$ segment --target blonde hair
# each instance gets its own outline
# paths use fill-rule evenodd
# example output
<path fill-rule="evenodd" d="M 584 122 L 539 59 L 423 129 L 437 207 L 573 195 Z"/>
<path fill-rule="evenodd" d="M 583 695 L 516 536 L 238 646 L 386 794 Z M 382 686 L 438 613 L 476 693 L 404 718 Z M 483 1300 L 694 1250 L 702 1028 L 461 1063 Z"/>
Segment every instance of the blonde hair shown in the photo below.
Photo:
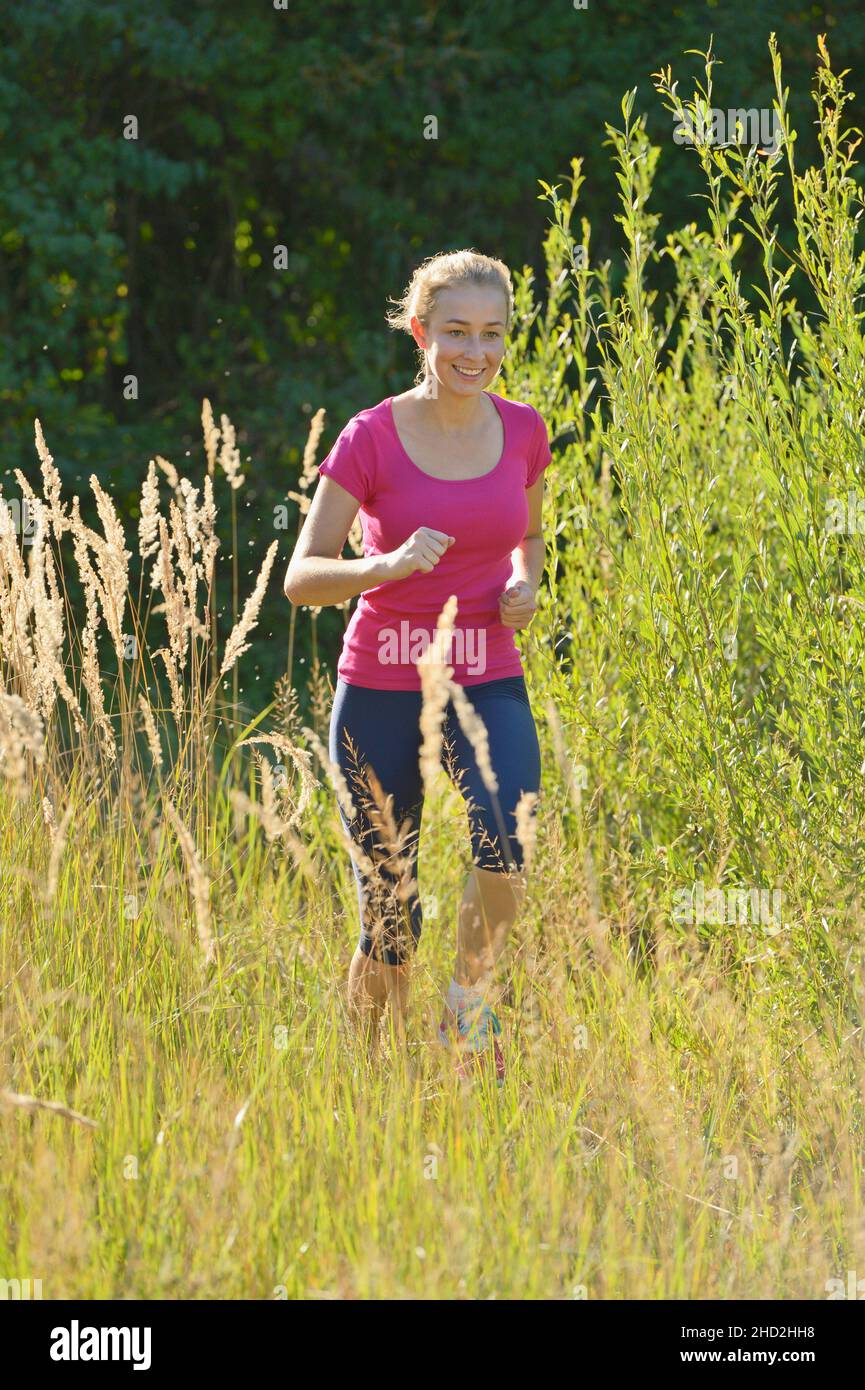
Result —
<path fill-rule="evenodd" d="M 397 307 L 387 312 L 386 319 L 391 328 L 411 333 L 411 317 L 416 317 L 425 327 L 429 324 L 441 290 L 461 284 L 476 284 L 497 289 L 504 294 L 506 305 L 506 331 L 510 328 L 514 305 L 514 297 L 510 271 L 502 261 L 482 254 L 472 249 L 437 254 L 428 258 L 416 268 L 403 295 L 398 299 L 390 301 Z M 418 346 L 419 364 L 416 383 L 424 381 L 426 371 L 424 350 Z"/>

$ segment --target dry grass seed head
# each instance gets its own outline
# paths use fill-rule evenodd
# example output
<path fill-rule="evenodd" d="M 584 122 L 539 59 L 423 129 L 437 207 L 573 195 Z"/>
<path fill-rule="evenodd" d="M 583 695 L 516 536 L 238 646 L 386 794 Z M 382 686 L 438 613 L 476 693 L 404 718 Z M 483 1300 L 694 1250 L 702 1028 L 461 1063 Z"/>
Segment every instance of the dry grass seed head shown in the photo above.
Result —
<path fill-rule="evenodd" d="M 313 792 L 319 784 L 312 774 L 311 767 L 312 755 L 306 750 L 298 748 L 288 738 L 276 733 L 265 735 L 256 735 L 243 740 L 243 744 L 269 743 L 280 753 L 287 755 L 299 772 L 301 781 L 300 796 L 291 816 L 284 824 L 286 828 L 291 828 L 302 819 L 304 813 L 311 802 Z"/>
<path fill-rule="evenodd" d="M 274 540 L 269 547 L 259 572 L 253 592 L 247 599 L 241 617 L 229 637 L 220 671 L 220 678 L 224 677 L 231 669 L 239 657 L 248 649 L 249 645 L 244 639 L 256 624 L 269 577 L 278 549 L 278 541 Z"/>
<path fill-rule="evenodd" d="M 140 691 L 138 701 L 142 716 L 142 720 L 153 763 L 158 773 L 162 771 L 163 761 L 161 745 L 152 709 L 147 696 L 144 691 Z"/>
<path fill-rule="evenodd" d="M 71 523 L 64 511 L 61 499 L 62 482 L 59 472 L 55 466 L 43 435 L 40 421 L 35 419 L 35 441 L 42 471 L 44 497 L 48 507 L 48 513 L 56 539 L 60 540 L 64 531 L 70 528 Z"/>
<path fill-rule="evenodd" d="M 245 475 L 240 472 L 240 458 L 236 443 L 235 429 L 226 414 L 221 414 L 221 422 L 222 442 L 219 454 L 218 461 L 233 490 L 237 490 L 245 480 Z"/>
<path fill-rule="evenodd" d="M 217 448 L 221 434 L 215 423 L 212 409 L 209 399 L 203 398 L 201 417 L 207 464 L 207 474 L 211 479 L 214 473 L 217 454 Z"/>
<path fill-rule="evenodd" d="M 157 550 L 158 542 L 159 497 L 158 478 L 154 462 L 151 458 L 148 465 L 148 471 L 142 487 L 138 530 L 139 538 L 139 554 L 142 559 L 147 558 Z"/>
<path fill-rule="evenodd" d="M 443 650 L 449 650 L 453 632 L 453 624 L 457 611 L 457 598 L 451 594 L 438 618 L 434 642 L 416 663 L 421 678 L 422 700 L 420 727 L 422 738 L 419 760 L 424 787 L 429 788 L 440 765 L 443 721 L 450 694 L 450 679 L 453 674 L 453 667 L 445 667 L 430 657 L 430 650 L 436 653 Z"/>
<path fill-rule="evenodd" d="M 167 817 L 175 831 L 183 852 L 191 887 L 195 911 L 198 940 L 202 950 L 204 963 L 210 963 L 215 959 L 216 945 L 212 928 L 210 902 L 210 880 L 200 860 L 192 835 L 181 819 L 170 799 L 166 796 L 163 801 Z"/>
<path fill-rule="evenodd" d="M 2 692 L 0 696 L 0 772 L 11 782 L 18 797 L 26 795 L 28 788 L 26 784 L 27 756 L 31 756 L 38 767 L 45 761 L 44 726 L 39 713 L 28 707 L 19 695 Z"/>

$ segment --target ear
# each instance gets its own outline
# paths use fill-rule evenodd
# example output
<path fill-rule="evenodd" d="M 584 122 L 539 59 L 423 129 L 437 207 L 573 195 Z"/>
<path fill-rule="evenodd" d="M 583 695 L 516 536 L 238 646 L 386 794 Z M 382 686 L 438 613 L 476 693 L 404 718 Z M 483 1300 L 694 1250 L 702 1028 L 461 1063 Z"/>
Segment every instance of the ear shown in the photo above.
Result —
<path fill-rule="evenodd" d="M 411 332 L 418 347 L 425 351 L 427 346 L 425 336 L 425 329 L 417 317 L 413 315 L 410 321 Z"/>

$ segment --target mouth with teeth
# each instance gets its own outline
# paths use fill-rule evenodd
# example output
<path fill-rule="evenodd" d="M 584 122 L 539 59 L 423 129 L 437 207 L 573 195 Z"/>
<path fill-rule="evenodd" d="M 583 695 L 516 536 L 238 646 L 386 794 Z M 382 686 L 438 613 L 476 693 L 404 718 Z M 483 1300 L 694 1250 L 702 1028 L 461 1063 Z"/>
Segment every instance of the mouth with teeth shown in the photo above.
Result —
<path fill-rule="evenodd" d="M 453 363 L 454 369 L 458 375 L 467 380 L 477 380 L 483 373 L 485 368 L 471 369 L 461 367 Z"/>

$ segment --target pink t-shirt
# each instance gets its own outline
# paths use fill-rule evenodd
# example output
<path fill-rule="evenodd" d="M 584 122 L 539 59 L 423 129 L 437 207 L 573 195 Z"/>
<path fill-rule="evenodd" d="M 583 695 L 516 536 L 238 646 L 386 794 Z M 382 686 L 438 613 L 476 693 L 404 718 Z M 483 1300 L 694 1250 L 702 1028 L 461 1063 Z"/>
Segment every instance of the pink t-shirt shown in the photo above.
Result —
<path fill-rule="evenodd" d="M 346 683 L 375 689 L 420 690 L 417 658 L 430 647 L 435 658 L 453 667 L 453 681 L 465 686 L 523 673 L 514 631 L 499 622 L 499 598 L 511 578 L 511 553 L 524 537 L 528 523 L 527 490 L 552 460 L 544 419 L 534 407 L 487 392 L 503 419 L 504 447 L 498 463 L 489 473 L 473 479 L 449 480 L 431 476 L 415 464 L 402 446 L 394 421 L 390 397 L 350 418 L 318 469 L 358 499 L 365 556 L 381 555 L 399 548 L 420 525 L 451 534 L 455 540 L 433 570 L 380 584 L 362 593 L 345 633 L 337 673 Z M 434 639 L 437 618 L 450 594 L 456 595 L 458 608 L 450 651 L 443 651 Z"/>

